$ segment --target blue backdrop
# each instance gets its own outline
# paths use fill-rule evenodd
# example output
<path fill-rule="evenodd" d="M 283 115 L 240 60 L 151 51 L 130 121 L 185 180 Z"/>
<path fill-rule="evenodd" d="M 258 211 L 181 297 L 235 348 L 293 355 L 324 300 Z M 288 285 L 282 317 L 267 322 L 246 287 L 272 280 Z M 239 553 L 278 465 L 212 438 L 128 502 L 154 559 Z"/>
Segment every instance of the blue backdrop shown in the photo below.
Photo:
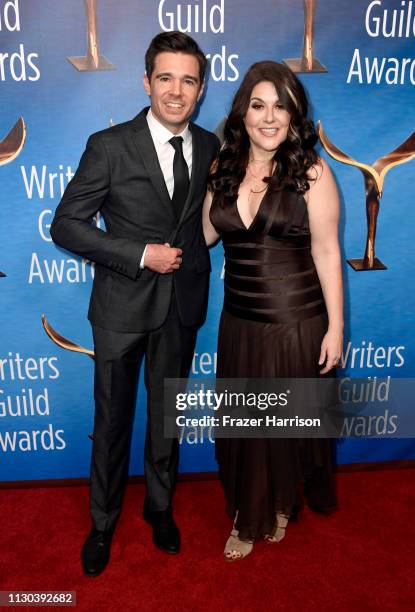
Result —
<path fill-rule="evenodd" d="M 280 60 L 301 56 L 305 11 L 301 0 L 261 0 L 260 5 L 244 0 L 197 0 L 179 4 L 171 0 L 101 0 L 85 3 L 81 0 L 0 0 L 0 137 L 6 136 L 21 115 L 27 127 L 27 138 L 18 156 L 11 154 L 7 139 L 0 146 L 0 266 L 1 326 L 0 369 L 0 481 L 79 477 L 88 476 L 93 415 L 93 362 L 85 356 L 63 350 L 52 343 L 41 326 L 42 312 L 61 334 L 92 349 L 91 331 L 86 316 L 93 271 L 90 264 L 54 247 L 49 235 L 49 225 L 62 191 L 75 170 L 89 133 L 132 118 L 149 102 L 142 86 L 144 53 L 152 36 L 161 30 L 180 29 L 191 34 L 212 59 L 206 95 L 195 120 L 213 131 L 225 116 L 240 79 L 252 62 L 264 59 Z M 317 5 L 314 26 L 314 53 L 328 71 L 300 75 L 311 97 L 314 120 L 320 119 L 331 141 L 360 162 L 371 163 L 403 142 L 414 131 L 415 31 L 411 2 L 326 0 Z M 386 176 L 377 229 L 376 251 L 388 270 L 357 273 L 345 264 L 346 327 L 343 373 L 353 376 L 415 377 L 415 363 L 412 339 L 414 324 L 414 190 L 412 178 L 415 160 L 393 168 Z M 321 154 L 328 158 L 338 183 L 342 209 L 341 240 L 344 259 L 363 256 L 366 234 L 365 191 L 360 170 L 329 159 L 323 149 Z M 212 253 L 211 295 L 207 321 L 199 334 L 192 371 L 194 376 L 214 374 L 217 328 L 222 302 L 223 249 L 219 245 Z M 342 441 L 337 445 L 339 463 L 346 463 L 415 458 L 415 443 L 411 440 L 353 440 Z M 205 431 L 186 430 L 181 437 L 181 471 L 188 472 L 216 470 L 212 443 Z M 77 70 L 67 58 L 86 54 L 86 7 L 96 5 L 101 53 L 113 64 L 113 70 Z M 142 384 L 138 400 L 130 473 L 141 474 L 145 415 Z"/>

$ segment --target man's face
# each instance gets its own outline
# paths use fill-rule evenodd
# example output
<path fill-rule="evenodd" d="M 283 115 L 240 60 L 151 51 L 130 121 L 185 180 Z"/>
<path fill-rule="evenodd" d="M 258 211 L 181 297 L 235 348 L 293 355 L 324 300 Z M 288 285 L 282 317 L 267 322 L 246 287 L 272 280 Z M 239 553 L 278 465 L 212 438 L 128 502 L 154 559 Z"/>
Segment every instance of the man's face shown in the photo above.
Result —
<path fill-rule="evenodd" d="M 144 75 L 144 87 L 146 92 L 151 98 L 151 110 L 160 123 L 173 133 L 178 134 L 185 128 L 195 109 L 196 104 L 203 92 L 203 85 L 200 81 L 198 61 L 196 57 L 185 53 L 162 52 L 156 55 L 154 69 L 150 80 Z"/>

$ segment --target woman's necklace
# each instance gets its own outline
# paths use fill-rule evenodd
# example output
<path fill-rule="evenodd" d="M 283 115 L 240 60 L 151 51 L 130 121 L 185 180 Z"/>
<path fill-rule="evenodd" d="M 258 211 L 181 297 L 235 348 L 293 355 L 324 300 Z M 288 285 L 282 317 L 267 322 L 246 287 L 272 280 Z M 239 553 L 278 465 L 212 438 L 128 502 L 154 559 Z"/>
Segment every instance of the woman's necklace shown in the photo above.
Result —
<path fill-rule="evenodd" d="M 259 176 L 253 173 L 248 163 L 247 169 L 248 173 L 252 178 L 252 181 L 250 181 L 249 188 L 248 202 L 249 202 L 253 194 L 258 194 L 262 193 L 267 189 L 268 185 L 262 186 L 264 183 L 263 179 L 266 175 L 270 176 L 272 170 L 273 160 L 269 160 L 268 165 L 268 174 L 266 173 Z M 263 188 L 258 189 L 259 185 Z M 254 161 L 260 161 L 258 160 L 251 160 Z"/>

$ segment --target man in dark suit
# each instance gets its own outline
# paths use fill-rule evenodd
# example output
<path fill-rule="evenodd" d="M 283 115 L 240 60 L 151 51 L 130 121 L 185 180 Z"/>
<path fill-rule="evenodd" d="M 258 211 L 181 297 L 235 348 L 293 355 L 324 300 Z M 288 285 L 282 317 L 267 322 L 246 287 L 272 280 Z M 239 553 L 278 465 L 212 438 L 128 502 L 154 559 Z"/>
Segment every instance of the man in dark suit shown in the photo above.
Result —
<path fill-rule="evenodd" d="M 201 212 L 209 170 L 218 148 L 217 137 L 189 121 L 202 94 L 207 61 L 196 42 L 184 33 L 170 32 L 157 35 L 147 50 L 144 86 L 151 99 L 151 109 L 145 109 L 133 120 L 99 132 L 90 137 L 76 173 L 59 204 L 51 228 L 51 235 L 55 243 L 97 263 L 88 317 L 92 324 L 95 350 L 95 413 L 91 475 L 90 504 L 93 527 L 82 549 L 82 560 L 85 575 L 99 575 L 108 563 L 113 531 L 121 509 L 122 498 L 128 474 L 129 450 L 139 368 L 144 357 L 147 394 L 147 426 L 145 448 L 145 474 L 147 490 L 143 516 L 153 527 L 153 542 L 166 552 L 177 553 L 180 547 L 180 533 L 173 519 L 171 503 L 178 465 L 178 441 L 163 437 L 163 378 L 187 377 L 191 365 L 197 328 L 204 320 L 207 301 L 210 261 L 201 226 Z M 99 210 L 105 222 L 106 232 L 97 228 L 91 221 Z"/>

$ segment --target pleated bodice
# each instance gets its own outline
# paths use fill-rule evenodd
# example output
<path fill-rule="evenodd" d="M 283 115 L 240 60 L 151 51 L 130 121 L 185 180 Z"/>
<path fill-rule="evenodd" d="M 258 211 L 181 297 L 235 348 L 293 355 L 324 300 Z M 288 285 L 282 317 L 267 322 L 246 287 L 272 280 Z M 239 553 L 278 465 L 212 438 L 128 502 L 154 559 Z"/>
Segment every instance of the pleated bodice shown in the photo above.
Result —
<path fill-rule="evenodd" d="M 276 323 L 286 323 L 309 319 L 326 311 L 323 296 L 316 270 L 311 254 L 311 242 L 306 201 L 303 196 L 293 192 L 272 190 L 269 186 L 251 224 L 247 229 L 242 221 L 237 206 L 222 205 L 218 196 L 213 199 L 210 214 L 211 222 L 221 236 L 225 251 L 224 309 L 235 316 L 256 321 Z"/>

